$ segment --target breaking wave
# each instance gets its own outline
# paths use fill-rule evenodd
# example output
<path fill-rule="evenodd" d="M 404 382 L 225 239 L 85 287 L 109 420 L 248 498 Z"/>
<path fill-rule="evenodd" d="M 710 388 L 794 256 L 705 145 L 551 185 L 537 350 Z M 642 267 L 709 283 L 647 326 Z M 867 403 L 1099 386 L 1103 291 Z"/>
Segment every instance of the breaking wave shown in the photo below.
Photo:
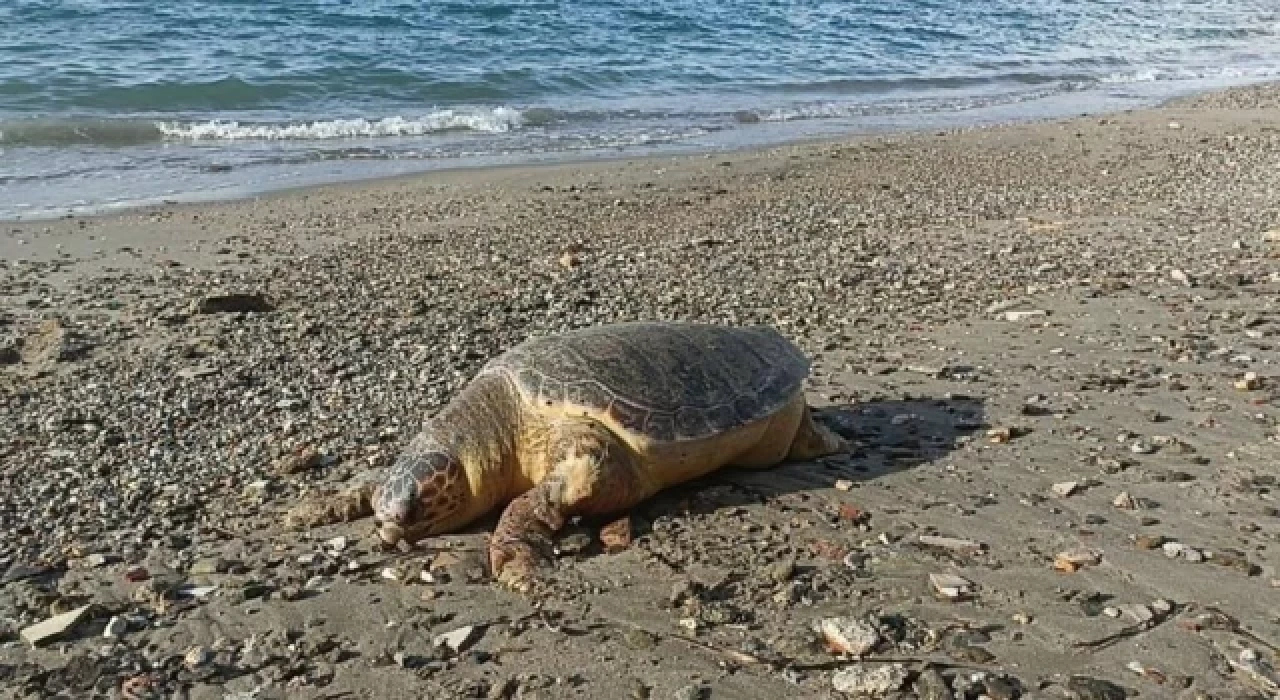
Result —
<path fill-rule="evenodd" d="M 395 116 L 377 119 L 355 118 L 279 124 L 275 123 L 255 124 L 224 120 L 200 122 L 157 122 L 155 126 L 165 139 L 188 141 L 224 141 L 247 140 L 269 141 L 288 140 L 322 140 L 421 136 L 450 131 L 472 131 L 488 133 L 504 133 L 520 128 L 524 121 L 521 111 L 511 108 L 499 107 L 486 110 L 464 110 L 450 109 L 435 111 L 419 117 Z"/>

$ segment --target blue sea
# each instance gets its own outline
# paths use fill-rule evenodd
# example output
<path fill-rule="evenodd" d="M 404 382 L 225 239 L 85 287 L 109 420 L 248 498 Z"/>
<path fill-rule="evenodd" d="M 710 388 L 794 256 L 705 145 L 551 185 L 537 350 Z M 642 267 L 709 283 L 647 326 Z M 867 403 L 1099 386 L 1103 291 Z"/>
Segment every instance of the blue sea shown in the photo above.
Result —
<path fill-rule="evenodd" d="M 162 201 L 232 197 L 279 188 L 450 167 L 664 152 L 696 152 L 836 134 L 900 128 L 957 126 L 1140 106 L 1183 92 L 1280 77 L 1280 1 L 1264 0 L 878 0 L 851 3 L 825 0 L 486 0 L 415 2 L 389 0 L 6 0 L 0 4 L 0 218 L 34 218 Z"/>

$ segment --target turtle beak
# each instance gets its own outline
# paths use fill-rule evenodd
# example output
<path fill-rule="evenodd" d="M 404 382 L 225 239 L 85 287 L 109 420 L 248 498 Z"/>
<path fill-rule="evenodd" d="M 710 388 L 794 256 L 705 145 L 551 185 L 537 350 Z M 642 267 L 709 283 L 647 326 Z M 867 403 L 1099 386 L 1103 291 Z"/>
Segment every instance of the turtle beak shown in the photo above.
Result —
<path fill-rule="evenodd" d="M 391 522 L 384 522 L 378 530 L 378 537 L 386 544 L 390 546 L 395 546 L 404 539 L 404 532 L 402 527 Z"/>

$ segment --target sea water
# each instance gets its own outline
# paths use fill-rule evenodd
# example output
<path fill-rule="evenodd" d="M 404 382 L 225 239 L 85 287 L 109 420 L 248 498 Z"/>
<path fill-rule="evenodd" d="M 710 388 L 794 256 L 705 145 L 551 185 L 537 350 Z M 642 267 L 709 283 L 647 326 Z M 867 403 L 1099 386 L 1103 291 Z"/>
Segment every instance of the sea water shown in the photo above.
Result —
<path fill-rule="evenodd" d="M 0 4 L 0 218 L 32 218 L 158 202 L 237 196 L 279 188 L 448 167 L 664 152 L 694 152 L 885 128 L 965 125 L 1142 105 L 1180 92 L 1280 77 L 1280 4 L 1274 0 L 874 0 L 863 2 L 779 0 L 580 0 L 576 1 L 208 0 L 160 3 L 135 0 L 6 0 Z"/>

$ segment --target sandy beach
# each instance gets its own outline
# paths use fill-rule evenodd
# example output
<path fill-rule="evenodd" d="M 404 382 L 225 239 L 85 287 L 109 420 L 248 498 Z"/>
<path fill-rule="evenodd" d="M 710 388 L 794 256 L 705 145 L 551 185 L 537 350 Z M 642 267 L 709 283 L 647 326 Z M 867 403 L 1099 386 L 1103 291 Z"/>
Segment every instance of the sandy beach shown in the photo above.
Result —
<path fill-rule="evenodd" d="M 1277 498 L 1280 410 L 1280 86 L 1255 86 L 1186 99 L 1155 109 L 993 128 L 852 138 L 734 153 L 451 172 L 285 192 L 240 201 L 155 207 L 102 216 L 0 225 L 0 697 L 769 699 L 782 698 L 1280 698 L 1280 508 Z M 756 472 L 724 471 L 660 495 L 632 513 L 633 544 L 604 554 L 591 521 L 565 530 L 548 592 L 530 598 L 493 583 L 483 553 L 493 519 L 406 551 L 383 551 L 366 520 L 307 530 L 286 528 L 284 514 L 301 501 L 386 469 L 417 430 L 489 358 L 531 335 L 637 318 L 774 325 L 814 358 L 808 393 L 821 419 L 857 445 L 854 454 Z M 858 654 L 835 654 L 820 628 L 854 635 Z M 66 630 L 28 629 L 59 614 Z"/>

